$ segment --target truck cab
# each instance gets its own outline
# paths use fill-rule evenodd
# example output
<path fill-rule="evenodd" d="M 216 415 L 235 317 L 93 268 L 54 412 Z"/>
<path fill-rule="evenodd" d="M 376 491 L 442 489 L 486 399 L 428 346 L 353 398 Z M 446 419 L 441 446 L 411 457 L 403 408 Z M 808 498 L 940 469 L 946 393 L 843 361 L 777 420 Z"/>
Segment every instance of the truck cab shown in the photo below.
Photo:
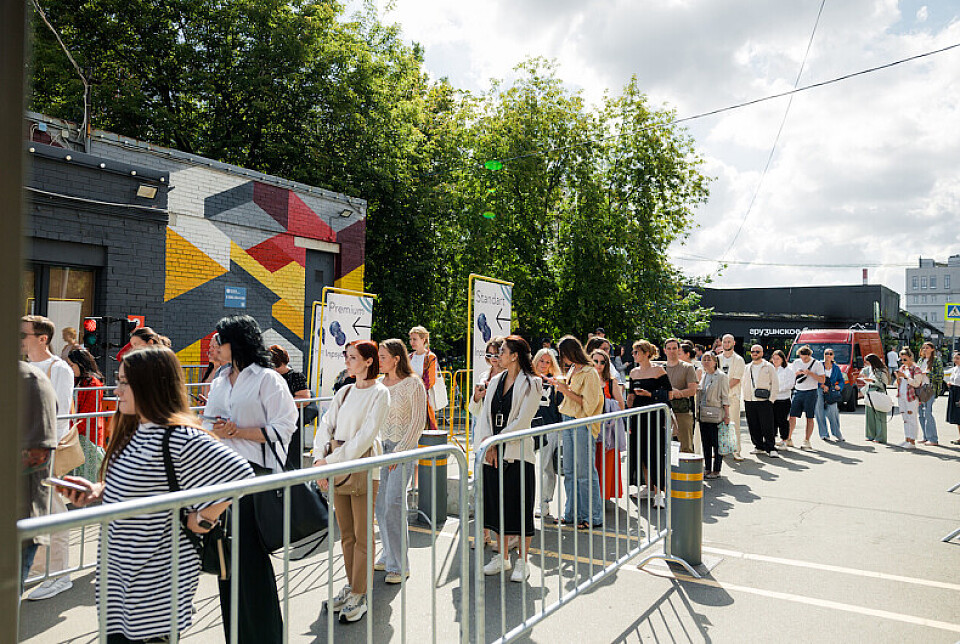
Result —
<path fill-rule="evenodd" d="M 840 411 L 857 411 L 858 388 L 864 384 L 859 379 L 860 372 L 863 368 L 865 356 L 874 353 L 884 360 L 883 346 L 878 332 L 869 330 L 823 329 L 801 331 L 795 339 L 789 355 L 790 362 L 798 358 L 798 350 L 807 344 L 813 350 L 813 358 L 822 362 L 826 348 L 833 349 L 835 362 L 844 376 L 844 386 L 839 407 Z"/>

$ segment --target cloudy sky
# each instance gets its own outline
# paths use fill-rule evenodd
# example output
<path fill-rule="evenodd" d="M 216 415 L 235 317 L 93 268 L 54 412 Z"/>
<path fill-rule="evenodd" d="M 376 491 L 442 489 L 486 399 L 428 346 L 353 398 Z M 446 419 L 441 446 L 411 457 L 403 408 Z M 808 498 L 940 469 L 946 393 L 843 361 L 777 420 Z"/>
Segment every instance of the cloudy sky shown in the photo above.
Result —
<path fill-rule="evenodd" d="M 671 249 L 675 262 L 691 275 L 714 274 L 719 264 L 682 258 L 725 258 L 731 262 L 714 283 L 723 287 L 861 283 L 860 267 L 837 268 L 761 265 L 766 264 L 871 264 L 869 279 L 903 293 L 905 265 L 915 265 L 919 255 L 945 261 L 948 255 L 960 253 L 960 49 L 795 95 L 765 178 L 760 179 L 788 105 L 788 97 L 692 122 L 687 126 L 707 164 L 706 173 L 714 178 L 709 203 L 696 213 L 697 227 L 685 243 Z M 487 89 L 491 78 L 510 78 L 513 66 L 530 55 L 556 59 L 561 78 L 595 102 L 606 90 L 617 92 L 634 73 L 653 102 L 671 107 L 682 117 L 793 89 L 822 0 L 485 0 L 479 3 L 444 0 L 377 0 L 383 19 L 401 24 L 406 39 L 424 45 L 429 73 L 448 77 L 455 86 L 477 92 Z M 826 0 L 799 84 L 808 85 L 960 42 L 960 4 L 955 1 Z"/>

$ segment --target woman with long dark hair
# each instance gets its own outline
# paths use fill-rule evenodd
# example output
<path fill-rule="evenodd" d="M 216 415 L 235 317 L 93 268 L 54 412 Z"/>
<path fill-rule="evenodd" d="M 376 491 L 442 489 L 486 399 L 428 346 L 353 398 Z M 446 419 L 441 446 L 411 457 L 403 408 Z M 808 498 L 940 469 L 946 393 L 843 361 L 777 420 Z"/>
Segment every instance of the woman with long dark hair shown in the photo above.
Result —
<path fill-rule="evenodd" d="M 345 360 L 348 374 L 355 379 L 355 383 L 344 387 L 335 395 L 330 407 L 318 424 L 314 448 L 315 466 L 331 463 L 341 463 L 380 453 L 382 449 L 378 435 L 390 409 L 390 393 L 386 386 L 376 380 L 379 374 L 379 355 L 377 343 L 367 340 L 357 340 L 347 345 Z M 340 534 L 345 569 L 348 582 L 335 597 L 324 602 L 325 609 L 340 612 L 340 622 L 356 622 L 367 612 L 367 593 L 368 557 L 366 512 L 368 495 L 378 495 L 379 470 L 372 474 L 372 488 L 357 494 L 340 493 L 335 487 L 331 490 Z M 330 485 L 328 479 L 320 479 L 318 483 L 321 489 L 326 491 Z M 349 477 L 366 477 L 366 471 Z"/>
<path fill-rule="evenodd" d="M 382 383 L 390 392 L 389 412 L 379 430 L 384 454 L 415 449 L 426 424 L 427 412 L 427 394 L 422 381 L 412 370 L 404 343 L 398 339 L 388 339 L 381 343 L 379 349 L 379 369 L 384 376 Z M 402 582 L 402 574 L 407 565 L 402 532 L 407 529 L 406 501 L 406 490 L 414 470 L 412 462 L 381 468 L 379 489 L 376 499 L 376 515 L 383 547 L 381 559 L 374 565 L 375 570 L 386 570 L 385 582 L 393 584 Z"/>
<path fill-rule="evenodd" d="M 794 445 L 790 439 L 789 413 L 792 402 L 792 390 L 797 376 L 789 366 L 785 353 L 778 349 L 771 354 L 771 362 L 776 370 L 778 378 L 778 390 L 777 397 L 773 404 L 774 424 L 780 439 L 776 444 L 778 450 L 785 449 Z"/>
<path fill-rule="evenodd" d="M 580 530 L 602 525 L 604 507 L 601 500 L 599 479 L 594 463 L 594 443 L 601 430 L 601 422 L 562 431 L 562 461 L 566 502 L 563 515 L 558 521 L 563 524 L 576 524 Z M 580 419 L 599 415 L 603 409 L 603 397 L 601 380 L 578 339 L 568 335 L 560 340 L 558 348 L 561 363 L 568 370 L 564 377 L 550 380 L 565 397 L 559 408 L 564 420 Z M 573 512 L 576 499 L 576 514 Z"/>
<path fill-rule="evenodd" d="M 536 475 L 534 443 L 532 437 L 506 443 L 503 447 L 489 449 L 484 457 L 483 479 L 484 491 L 484 527 L 492 533 L 499 535 L 499 551 L 483 569 L 485 576 L 513 569 L 511 581 L 524 582 L 530 574 L 526 562 L 531 541 L 535 531 L 533 515 L 536 495 Z M 512 335 L 504 339 L 500 351 L 500 363 L 505 369 L 489 382 L 481 413 L 478 418 L 475 440 L 478 445 L 489 436 L 529 429 L 540 404 L 542 393 L 542 381 L 534 373 L 529 344 L 520 336 Z M 520 537 L 520 553 L 514 569 L 508 547 L 509 537 Z"/>
<path fill-rule="evenodd" d="M 601 485 L 603 499 L 615 499 L 623 496 L 620 456 L 616 436 L 612 441 L 598 439 L 595 450 L 595 465 Z M 616 411 L 625 409 L 625 403 L 620 383 L 613 377 L 609 354 L 601 349 L 596 349 L 589 354 L 603 384 L 604 406 L 604 412 Z"/>
<path fill-rule="evenodd" d="M 220 358 L 226 365 L 211 385 L 204 411 L 205 425 L 228 446 L 249 462 L 257 476 L 282 470 L 288 445 L 297 425 L 297 409 L 285 381 L 274 369 L 270 355 L 263 343 L 260 327 L 251 316 L 240 315 L 221 318 L 216 328 L 220 344 Z M 233 518 L 239 517 L 238 633 L 241 644 L 277 643 L 282 637 L 282 620 L 273 567 L 260 537 L 252 495 L 241 498 Z M 230 580 L 220 580 L 221 609 L 225 633 L 230 634 Z"/>
<path fill-rule="evenodd" d="M 57 488 L 73 505 L 81 507 L 98 500 L 108 504 L 148 497 L 169 492 L 163 451 L 168 449 L 180 489 L 189 489 L 253 477 L 253 471 L 243 459 L 198 426 L 196 417 L 190 411 L 180 363 L 173 352 L 164 347 L 152 347 L 128 352 L 120 365 L 117 388 L 118 408 L 113 420 L 113 430 L 97 483 L 80 477 L 64 477 L 87 488 L 85 492 Z M 107 529 L 107 564 L 110 568 L 106 588 L 101 587 L 101 572 L 97 569 L 98 593 L 106 593 L 107 643 L 121 643 L 167 637 L 171 629 L 171 562 L 174 535 L 179 538 L 179 562 L 177 621 L 181 633 L 190 626 L 193 618 L 192 602 L 198 583 L 200 560 L 184 529 L 203 534 L 212 528 L 230 501 L 201 503 L 191 508 L 183 529 L 174 515 L 175 526 L 171 531 L 171 513 L 158 512 L 112 522 Z"/>
<path fill-rule="evenodd" d="M 919 401 L 918 410 L 918 419 L 923 438 L 922 444 L 929 446 L 939 446 L 939 440 L 937 426 L 933 410 L 933 406 L 938 397 L 944 381 L 944 371 L 941 359 L 933 343 L 928 341 L 923 343 L 920 349 L 920 358 L 917 364 L 923 372 L 926 382 L 933 387 L 934 396 L 926 401 Z"/>
<path fill-rule="evenodd" d="M 653 507 L 664 508 L 666 503 L 664 493 L 666 441 L 670 440 L 658 433 L 664 425 L 670 422 L 669 418 L 664 419 L 660 425 L 655 425 L 652 414 L 643 414 L 634 418 L 629 441 L 628 458 L 629 484 L 639 487 L 640 482 L 638 474 L 642 473 L 647 485 L 647 494 L 654 493 Z M 651 362 L 659 356 L 658 349 L 647 340 L 640 340 L 634 343 L 633 354 L 637 365 L 631 372 L 628 387 L 627 405 L 630 409 L 668 402 L 672 386 L 664 368 Z"/>
<path fill-rule="evenodd" d="M 103 380 L 95 360 L 88 350 L 80 348 L 68 352 L 66 362 L 73 370 L 75 378 L 74 387 L 79 389 L 76 393 L 76 413 L 81 414 L 103 412 Z M 84 463 L 78 470 L 78 475 L 91 480 L 96 478 L 102 461 L 103 449 L 106 441 L 104 417 L 81 419 L 75 421 L 85 458 Z"/>
<path fill-rule="evenodd" d="M 875 393 L 886 395 L 886 389 L 891 380 L 889 371 L 879 356 L 872 353 L 865 357 L 866 364 L 859 377 L 866 383 L 866 394 Z M 864 406 L 865 412 L 865 432 L 866 440 L 883 444 L 887 442 L 887 413 L 877 411 L 867 399 Z"/>

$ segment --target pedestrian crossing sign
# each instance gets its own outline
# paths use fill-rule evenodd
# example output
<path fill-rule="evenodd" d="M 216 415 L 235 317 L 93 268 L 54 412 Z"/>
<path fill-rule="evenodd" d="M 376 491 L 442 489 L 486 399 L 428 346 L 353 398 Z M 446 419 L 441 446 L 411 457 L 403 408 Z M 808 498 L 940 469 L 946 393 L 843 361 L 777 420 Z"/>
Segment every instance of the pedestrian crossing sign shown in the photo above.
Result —
<path fill-rule="evenodd" d="M 947 321 L 960 321 L 960 303 L 947 303 L 945 306 L 945 315 L 944 319 Z"/>

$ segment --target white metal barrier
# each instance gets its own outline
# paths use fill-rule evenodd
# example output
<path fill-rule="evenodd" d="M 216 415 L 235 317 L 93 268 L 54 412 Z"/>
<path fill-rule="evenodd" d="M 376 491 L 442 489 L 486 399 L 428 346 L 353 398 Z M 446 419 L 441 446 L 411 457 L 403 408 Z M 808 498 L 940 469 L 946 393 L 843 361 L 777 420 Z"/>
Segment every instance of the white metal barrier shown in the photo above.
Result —
<path fill-rule="evenodd" d="M 372 489 L 373 471 L 382 467 L 407 464 L 412 466 L 422 459 L 455 459 L 462 481 L 467 479 L 467 462 L 463 453 L 456 445 L 439 445 L 342 463 L 265 476 L 247 480 L 159 495 L 153 497 L 83 509 L 60 514 L 21 520 L 17 525 L 19 542 L 40 535 L 96 525 L 99 529 L 99 554 L 97 564 L 100 574 L 100 588 L 106 588 L 110 573 L 106 561 L 108 550 L 108 524 L 113 521 L 164 511 L 171 511 L 171 534 L 179 534 L 179 510 L 203 502 L 229 498 L 234 508 L 242 496 L 264 491 L 282 489 L 289 491 L 290 486 L 318 479 L 328 479 L 350 473 L 365 473 L 368 489 Z M 290 540 L 290 496 L 288 492 L 284 495 L 283 530 L 284 537 L 281 608 L 284 626 L 283 641 L 289 642 L 290 607 L 289 600 L 291 591 L 289 546 Z M 180 635 L 178 623 L 178 581 L 180 564 L 179 539 L 172 539 L 171 612 L 170 642 L 177 642 Z M 367 569 L 367 605 L 374 605 L 374 587 L 372 583 L 373 531 L 374 494 L 368 494 L 366 511 L 368 564 Z M 330 506 L 326 555 L 327 569 L 326 580 L 327 596 L 333 598 L 334 553 L 333 543 L 334 513 L 331 501 Z M 436 565 L 436 538 L 431 540 L 432 641 L 438 642 L 436 589 L 438 584 Z M 238 615 L 238 592 L 239 548 L 233 547 L 231 552 L 230 615 Z M 460 602 L 463 607 L 459 639 L 462 644 L 469 642 L 469 584 L 462 584 Z M 460 532 L 459 576 L 462 580 L 469 567 L 468 533 L 463 528 Z M 99 594 L 98 615 L 99 640 L 105 643 L 107 634 L 107 593 Z M 406 618 L 407 608 L 406 579 L 408 564 L 404 563 L 400 589 L 402 618 L 401 641 L 406 641 Z M 467 526 L 467 488 L 464 484 L 460 491 L 460 526 Z M 334 641 L 334 611 L 327 611 L 327 641 Z M 239 540 L 239 513 L 235 513 L 230 528 L 233 544 Z M 369 614 L 366 625 L 366 642 L 373 642 L 373 617 Z M 228 642 L 237 643 L 237 620 L 231 620 Z M 405 552 L 408 546 L 406 533 L 403 529 L 402 547 Z M 430 522 L 431 533 L 436 536 L 436 523 Z M 417 604 L 418 616 L 426 606 Z"/>
<path fill-rule="evenodd" d="M 670 554 L 671 506 L 671 425 L 668 405 L 657 405 L 611 413 L 595 417 L 491 436 L 478 446 L 474 455 L 475 543 L 474 597 L 476 611 L 475 642 L 508 642 L 516 639 L 630 560 L 662 542 L 665 552 L 648 555 L 638 565 L 642 566 L 652 559 L 662 559 L 680 564 L 694 577 L 700 577 L 690 564 Z M 612 537 L 614 542 L 613 556 L 608 560 L 608 545 L 610 537 L 606 507 L 600 527 L 593 525 L 593 475 L 587 477 L 588 529 L 580 533 L 574 526 L 572 562 L 574 582 L 572 588 L 564 589 L 564 530 L 558 519 L 555 529 L 543 526 L 539 532 L 541 609 L 530 616 L 527 611 L 527 583 L 521 584 L 521 618 L 518 624 L 507 624 L 506 574 L 502 569 L 499 574 L 499 636 L 488 639 L 486 633 L 484 554 L 484 495 L 492 492 L 485 489 L 484 458 L 489 449 L 496 450 L 498 463 L 503 463 L 504 450 L 509 444 L 553 434 L 571 436 L 580 428 L 617 419 L 633 422 L 631 431 L 640 434 L 637 440 L 628 442 L 628 451 L 635 448 L 634 459 L 638 483 L 644 473 L 656 471 L 656 481 L 646 480 L 650 493 L 657 482 L 664 499 L 664 508 L 657 508 L 649 493 L 645 504 L 638 496 L 635 505 L 635 517 L 629 512 L 621 523 L 621 507 L 615 506 Z M 556 535 L 556 573 L 557 601 L 546 605 L 548 578 L 546 560 L 548 532 Z M 521 527 L 518 546 L 522 553 L 526 524 L 526 476 L 520 476 Z M 505 496 L 503 467 L 496 473 L 498 489 L 493 492 L 502 500 L 516 493 L 511 489 Z M 589 569 L 581 578 L 581 535 L 586 535 Z M 578 449 L 561 454 L 561 459 L 573 458 L 573 473 L 578 472 Z M 608 445 L 605 431 L 600 432 L 600 444 L 605 455 L 608 447 L 617 450 L 617 445 Z M 578 515 L 578 494 L 573 494 L 571 501 L 574 524 Z M 503 535 L 505 520 L 502 502 L 498 518 L 499 534 Z M 589 468 L 594 470 L 595 446 L 591 439 Z M 538 481 L 542 481 L 543 463 L 536 469 Z M 598 533 L 602 540 L 599 549 L 593 546 Z M 623 497 L 627 496 L 629 480 L 623 487 Z M 601 560 L 595 560 L 596 550 L 601 552 Z M 608 481 L 602 480 L 600 484 L 602 491 Z M 621 467 L 618 449 L 616 466 Z M 625 539 L 626 543 L 621 554 L 620 544 Z M 564 485 L 559 487 L 562 502 Z M 640 458 L 643 452 L 647 453 L 647 459 Z"/>

